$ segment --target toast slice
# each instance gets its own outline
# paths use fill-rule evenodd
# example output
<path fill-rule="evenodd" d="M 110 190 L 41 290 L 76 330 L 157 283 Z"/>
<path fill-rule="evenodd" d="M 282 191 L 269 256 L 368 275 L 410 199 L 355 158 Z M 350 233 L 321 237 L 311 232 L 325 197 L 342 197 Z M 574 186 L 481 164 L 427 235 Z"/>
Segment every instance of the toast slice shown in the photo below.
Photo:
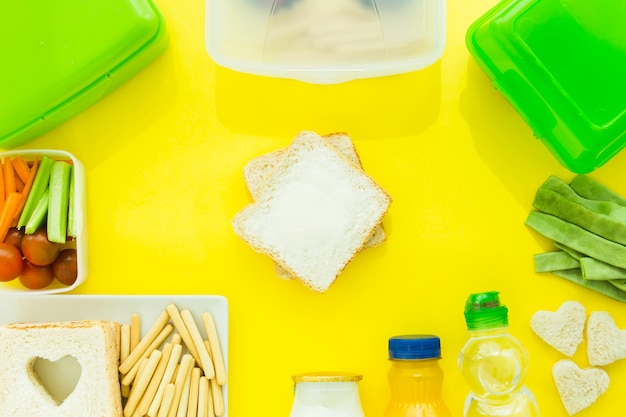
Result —
<path fill-rule="evenodd" d="M 251 195 L 255 200 L 259 198 L 264 184 L 271 174 L 273 169 L 280 163 L 287 151 L 287 147 L 262 155 L 251 160 L 244 167 L 244 180 Z M 362 164 L 351 138 L 347 133 L 339 132 L 321 136 L 325 140 L 353 163 L 362 168 Z M 382 223 L 376 229 L 370 238 L 365 244 L 364 248 L 368 248 L 377 246 L 383 243 L 386 239 L 386 235 Z M 278 277 L 285 279 L 293 279 L 294 277 L 277 263 L 275 263 L 275 267 Z"/>
<path fill-rule="evenodd" d="M 118 323 L 94 320 L 47 323 L 23 323 L 0 326 L 0 416 L 5 417 L 21 417 L 25 416 L 38 417 L 122 417 L 122 408 L 118 370 L 119 362 L 119 347 L 120 327 Z M 45 388 L 34 367 L 35 361 L 39 358 L 54 362 L 62 359 L 68 356 L 73 357 L 80 366 L 80 374 L 73 390 L 62 402 L 55 398 Z M 66 374 L 52 377 L 67 378 Z"/>
<path fill-rule="evenodd" d="M 265 182 L 258 199 L 235 215 L 233 222 L 234 232 L 257 251 L 268 255 L 290 274 L 296 276 L 305 284 L 317 292 L 325 292 L 379 226 L 391 203 L 391 196 L 360 168 L 340 153 L 320 136 L 312 132 L 303 131 L 294 140 Z"/>

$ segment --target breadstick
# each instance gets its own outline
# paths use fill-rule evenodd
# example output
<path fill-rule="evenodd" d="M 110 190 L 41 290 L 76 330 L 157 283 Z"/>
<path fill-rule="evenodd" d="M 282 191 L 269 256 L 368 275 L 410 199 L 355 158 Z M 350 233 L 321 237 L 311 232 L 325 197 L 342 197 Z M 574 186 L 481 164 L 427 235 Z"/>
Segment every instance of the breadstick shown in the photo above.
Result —
<path fill-rule="evenodd" d="M 214 412 L 216 416 L 222 416 L 225 410 L 224 405 L 224 401 L 221 388 L 221 385 L 218 384 L 215 378 L 210 380 L 209 381 L 210 389 Z"/>
<path fill-rule="evenodd" d="M 131 352 L 128 358 L 120 365 L 119 370 L 122 374 L 127 374 L 130 370 L 143 355 L 150 346 L 159 336 L 166 326 L 169 319 L 169 316 L 166 311 L 163 311 L 153 325 L 149 331 L 139 342 L 135 348 Z"/>
<path fill-rule="evenodd" d="M 173 383 L 168 383 L 165 388 L 163 398 L 161 403 L 159 409 L 158 417 L 166 417 L 168 413 L 171 406 L 174 395 L 175 387 Z"/>
<path fill-rule="evenodd" d="M 178 309 L 175 304 L 171 304 L 166 307 L 166 311 L 168 312 L 169 316 L 175 327 L 189 351 L 193 356 L 197 363 L 200 364 L 200 357 L 191 337 L 189 331 L 184 322 Z"/>
<path fill-rule="evenodd" d="M 209 409 L 211 404 L 209 403 L 210 399 L 210 390 L 208 381 L 205 376 L 200 376 L 199 387 L 198 410 L 198 417 L 209 417 Z"/>
<path fill-rule="evenodd" d="M 175 417 L 186 417 L 189 406 L 190 388 L 192 372 L 195 367 L 192 367 L 187 374 L 183 386 L 182 392 Z M 195 363 L 192 364 L 195 365 Z"/>
<path fill-rule="evenodd" d="M 173 330 L 173 326 L 171 324 L 167 324 L 161 331 L 148 347 L 147 347 L 141 357 L 147 357 L 163 343 L 168 336 Z M 128 372 L 126 376 L 127 377 L 134 375 L 137 371 L 137 364 L 135 364 Z M 131 357 L 138 349 L 135 349 L 130 355 L 126 362 L 128 362 Z"/>
<path fill-rule="evenodd" d="M 171 343 L 174 344 L 181 344 L 181 337 L 179 333 L 176 333 L 172 335 Z"/>
<path fill-rule="evenodd" d="M 130 333 L 130 351 L 134 350 L 140 341 L 141 339 L 141 316 L 138 314 L 134 314 L 131 316 Z"/>
<path fill-rule="evenodd" d="M 217 330 L 213 316 L 208 312 L 204 312 L 201 317 L 207 335 L 214 367 L 215 371 L 215 377 L 219 385 L 224 385 L 227 379 L 226 375 L 225 366 Z"/>
<path fill-rule="evenodd" d="M 215 377 L 215 372 L 212 361 L 206 348 L 199 330 L 191 313 L 189 310 L 182 310 L 181 316 L 191 336 L 194 345 L 198 352 L 200 359 L 200 365 L 204 372 L 204 375 L 209 379 Z"/>
<path fill-rule="evenodd" d="M 201 374 L 201 369 L 198 367 L 194 367 L 191 374 L 190 388 L 189 399 L 189 404 L 187 412 L 186 417 L 197 417 L 198 413 L 199 386 Z"/>
<path fill-rule="evenodd" d="M 161 358 L 152 378 L 137 407 L 138 412 L 142 415 L 146 415 L 153 399 L 162 380 L 174 346 L 170 343 L 166 343 L 163 348 Z"/>
<path fill-rule="evenodd" d="M 191 371 L 193 369 L 195 360 L 191 354 L 185 354 L 182 358 L 176 378 L 174 383 L 176 387 L 174 398 L 172 402 L 172 406 L 169 411 L 168 417 L 175 417 L 177 412 L 185 381 L 187 378 L 187 376 Z"/>
<path fill-rule="evenodd" d="M 130 352 L 131 345 L 130 340 L 130 332 L 131 334 L 130 326 L 126 324 L 122 324 L 120 328 L 120 363 L 124 361 L 128 356 Z M 130 387 L 127 383 L 126 385 L 122 384 L 121 387 L 121 393 L 122 397 L 127 398 L 130 391 Z"/>
<path fill-rule="evenodd" d="M 142 371 L 139 375 L 137 380 L 133 385 L 130 394 L 123 411 L 124 417 L 131 417 L 150 382 L 161 358 L 162 352 L 158 350 L 154 350 L 151 354 Z"/>
<path fill-rule="evenodd" d="M 164 391 L 167 385 L 172 382 L 173 375 L 182 352 L 182 344 L 174 344 L 164 373 L 161 381 L 147 413 L 148 416 L 153 417 L 157 416 L 164 393 Z"/>

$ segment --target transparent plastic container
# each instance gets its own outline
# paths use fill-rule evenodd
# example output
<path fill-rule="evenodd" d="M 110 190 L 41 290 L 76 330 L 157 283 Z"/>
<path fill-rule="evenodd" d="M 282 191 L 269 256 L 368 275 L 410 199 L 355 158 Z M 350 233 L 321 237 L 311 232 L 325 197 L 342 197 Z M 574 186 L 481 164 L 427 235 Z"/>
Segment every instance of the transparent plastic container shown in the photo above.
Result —
<path fill-rule="evenodd" d="M 521 343 L 508 332 L 508 309 L 500 303 L 498 292 L 488 292 L 469 295 L 465 308 L 465 318 L 470 337 L 462 349 L 458 359 L 458 366 L 470 389 L 464 408 L 464 417 L 540 417 L 539 409 L 533 394 L 525 385 L 525 380 L 529 366 L 529 355 Z"/>
<path fill-rule="evenodd" d="M 466 39 L 468 50 L 496 87 L 509 101 L 533 131 L 536 137 L 541 140 L 561 164 L 573 172 L 583 174 L 599 168 L 626 146 L 626 77 L 622 74 L 626 64 L 626 37 L 624 33 L 624 21 L 626 14 L 626 3 L 622 0 L 503 0 L 474 22 L 468 29 Z"/>
<path fill-rule="evenodd" d="M 390 400 L 383 417 L 451 417 L 450 412 L 442 398 L 443 371 L 439 364 L 441 357 L 440 337 L 432 335 L 404 335 L 391 337 L 388 341 L 390 366 L 387 376 L 391 394 Z"/>
<path fill-rule="evenodd" d="M 239 71 L 268 76 L 296 79 L 319 84 L 344 82 L 354 79 L 394 74 L 421 69 L 437 61 L 443 52 L 445 41 L 445 0 L 207 0 L 206 48 L 216 64 Z"/>

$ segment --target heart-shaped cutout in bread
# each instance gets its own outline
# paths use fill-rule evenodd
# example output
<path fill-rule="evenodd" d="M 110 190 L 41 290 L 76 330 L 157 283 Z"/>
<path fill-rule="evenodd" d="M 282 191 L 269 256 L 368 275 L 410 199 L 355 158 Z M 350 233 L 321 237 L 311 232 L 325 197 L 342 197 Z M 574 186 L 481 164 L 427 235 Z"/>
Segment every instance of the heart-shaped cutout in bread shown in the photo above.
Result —
<path fill-rule="evenodd" d="M 41 385 L 38 387 L 44 390 L 58 405 L 62 404 L 72 393 L 75 389 L 81 376 L 82 368 L 79 362 L 73 356 L 67 355 L 55 361 L 53 361 L 40 357 L 35 358 L 32 363 L 32 375 L 35 376 L 33 383 Z"/>
<path fill-rule="evenodd" d="M 538 311 L 532 316 L 530 324 L 534 332 L 545 342 L 560 352 L 569 357 L 573 356 L 583 339 L 583 334 L 586 316 L 586 311 L 584 306 L 580 303 L 576 301 L 565 301 L 555 312 L 542 310 Z"/>
<path fill-rule="evenodd" d="M 607 365 L 618 360 L 626 358 L 626 330 L 620 330 L 609 313 L 604 311 L 600 312 L 591 312 L 590 316 L 587 323 L 587 352 L 589 364 L 593 366 L 602 366 Z"/>
<path fill-rule="evenodd" d="M 554 381 L 563 404 L 566 410 L 570 416 L 588 407 L 596 401 L 608 388 L 610 380 L 608 374 L 603 369 L 592 367 L 582 369 L 570 359 L 562 359 L 555 364 L 552 369 Z"/>

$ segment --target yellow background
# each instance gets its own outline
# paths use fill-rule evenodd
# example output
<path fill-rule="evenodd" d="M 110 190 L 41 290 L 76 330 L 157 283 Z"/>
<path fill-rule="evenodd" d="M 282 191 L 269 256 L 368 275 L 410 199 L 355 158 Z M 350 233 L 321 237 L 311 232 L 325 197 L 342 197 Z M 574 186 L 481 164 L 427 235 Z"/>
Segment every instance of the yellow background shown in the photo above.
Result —
<path fill-rule="evenodd" d="M 566 417 L 551 376 L 551 366 L 563 356 L 539 340 L 529 328 L 530 317 L 538 310 L 555 310 L 565 300 L 578 300 L 589 310 L 610 311 L 619 326 L 625 328 L 624 305 L 548 274 L 534 274 L 532 255 L 552 248 L 551 243 L 523 226 L 537 188 L 551 174 L 568 181 L 573 177 L 553 157 L 471 59 L 463 42 L 467 26 L 495 4 L 494 0 L 447 0 L 447 45 L 441 60 L 424 71 L 328 86 L 242 74 L 216 66 L 206 52 L 204 42 L 205 6 L 201 0 L 158 0 L 167 22 L 172 44 L 160 58 L 116 91 L 53 131 L 21 147 L 65 149 L 82 161 L 86 168 L 89 263 L 89 279 L 74 292 L 89 294 L 222 294 L 229 300 L 229 416 L 288 416 L 292 401 L 291 374 L 305 371 L 344 370 L 362 373 L 361 396 L 366 417 L 381 416 L 389 396 L 387 384 L 387 337 L 405 333 L 434 333 L 441 337 L 443 350 L 444 396 L 454 416 L 461 416 L 467 388 L 456 366 L 456 358 L 467 337 L 462 310 L 468 293 L 498 289 L 510 312 L 510 329 L 528 348 L 532 361 L 527 383 L 536 396 L 544 417 Z M 286 145 L 304 128 L 323 134 L 342 130 L 352 135 L 366 171 L 395 199 L 384 221 L 388 242 L 359 254 L 325 295 L 317 294 L 297 283 L 277 279 L 270 259 L 253 251 L 234 234 L 230 222 L 235 213 L 251 201 L 242 178 L 242 167 L 250 158 Z M 623 414 L 626 360 L 605 367 L 612 380 L 608 391 L 579 416 L 615 416 Z M 626 196 L 625 152 L 590 175 Z M 588 366 L 583 344 L 573 358 L 581 366 Z"/>

